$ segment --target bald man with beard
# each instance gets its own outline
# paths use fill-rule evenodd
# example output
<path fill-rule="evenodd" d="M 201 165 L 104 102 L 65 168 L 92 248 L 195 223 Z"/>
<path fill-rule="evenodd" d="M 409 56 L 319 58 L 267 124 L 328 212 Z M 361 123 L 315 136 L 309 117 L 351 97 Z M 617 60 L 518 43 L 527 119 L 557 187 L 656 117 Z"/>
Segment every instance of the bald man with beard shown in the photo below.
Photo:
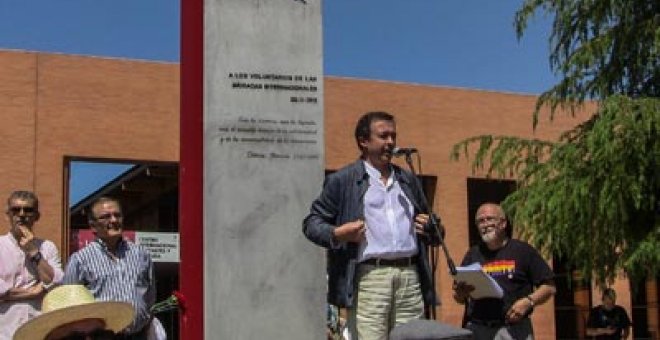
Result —
<path fill-rule="evenodd" d="M 466 327 L 473 332 L 474 339 L 534 339 L 530 317 L 535 306 L 544 303 L 554 295 L 556 291 L 553 280 L 553 272 L 538 251 L 525 242 L 508 237 L 506 232 L 507 220 L 503 210 L 498 204 L 486 203 L 478 208 L 475 220 L 482 241 L 467 251 L 461 265 L 465 266 L 475 263 L 480 263 L 484 271 L 488 274 L 502 287 L 504 294 L 502 298 L 489 298 L 473 299 L 470 294 L 474 287 L 462 282 L 456 282 L 453 287 L 455 300 L 459 303 L 467 305 Z"/>

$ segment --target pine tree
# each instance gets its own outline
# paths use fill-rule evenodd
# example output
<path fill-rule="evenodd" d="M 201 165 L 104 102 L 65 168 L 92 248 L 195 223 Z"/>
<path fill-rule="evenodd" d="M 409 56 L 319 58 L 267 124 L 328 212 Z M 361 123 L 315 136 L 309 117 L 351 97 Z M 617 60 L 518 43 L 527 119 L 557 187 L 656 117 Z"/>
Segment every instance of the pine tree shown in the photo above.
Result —
<path fill-rule="evenodd" d="M 551 16 L 553 21 L 550 39 L 550 67 L 561 76 L 560 82 L 539 96 L 531 123 L 536 128 L 541 108 L 548 106 L 551 120 L 558 111 L 573 114 L 589 101 L 597 103 L 597 110 L 587 121 L 565 132 L 555 141 L 544 141 L 508 136 L 476 136 L 457 143 L 452 150 L 452 159 L 470 156 L 471 145 L 479 145 L 472 159 L 473 170 L 486 168 L 488 175 L 506 176 L 513 175 L 518 179 L 518 189 L 502 203 L 520 236 L 549 254 L 554 254 L 601 285 L 612 281 L 622 268 L 633 280 L 657 276 L 660 271 L 660 143 L 658 133 L 660 129 L 660 3 L 656 0 L 525 0 L 515 17 L 515 26 L 519 39 L 523 34 L 529 21 L 539 13 Z"/>

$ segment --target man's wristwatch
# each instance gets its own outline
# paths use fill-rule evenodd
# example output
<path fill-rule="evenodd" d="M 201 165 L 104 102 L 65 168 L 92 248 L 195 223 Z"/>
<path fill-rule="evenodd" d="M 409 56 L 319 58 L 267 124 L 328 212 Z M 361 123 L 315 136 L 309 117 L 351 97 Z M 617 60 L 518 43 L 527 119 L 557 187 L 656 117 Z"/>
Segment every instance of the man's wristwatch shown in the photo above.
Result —
<path fill-rule="evenodd" d="M 535 303 L 532 297 L 530 296 L 532 295 L 527 295 L 525 298 L 529 300 L 531 308 L 534 308 L 535 307 Z"/>
<path fill-rule="evenodd" d="M 34 264 L 36 265 L 44 258 L 39 250 L 36 254 L 30 257 L 30 261 Z"/>

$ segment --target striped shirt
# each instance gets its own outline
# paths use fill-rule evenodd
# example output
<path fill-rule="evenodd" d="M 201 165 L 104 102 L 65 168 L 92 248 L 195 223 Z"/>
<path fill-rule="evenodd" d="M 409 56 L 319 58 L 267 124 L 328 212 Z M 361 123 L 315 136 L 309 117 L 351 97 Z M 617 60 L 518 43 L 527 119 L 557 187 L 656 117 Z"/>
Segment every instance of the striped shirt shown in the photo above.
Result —
<path fill-rule="evenodd" d="M 149 309 L 155 301 L 155 284 L 151 257 L 145 249 L 129 241 L 121 240 L 117 247 L 116 260 L 112 257 L 105 243 L 101 239 L 97 239 L 72 255 L 66 267 L 64 278 L 64 284 L 81 284 L 87 287 L 93 294 L 96 299 L 102 301 L 121 301 L 131 303 L 135 310 L 135 318 L 125 332 L 131 334 L 139 331 L 149 323 L 151 315 Z"/>

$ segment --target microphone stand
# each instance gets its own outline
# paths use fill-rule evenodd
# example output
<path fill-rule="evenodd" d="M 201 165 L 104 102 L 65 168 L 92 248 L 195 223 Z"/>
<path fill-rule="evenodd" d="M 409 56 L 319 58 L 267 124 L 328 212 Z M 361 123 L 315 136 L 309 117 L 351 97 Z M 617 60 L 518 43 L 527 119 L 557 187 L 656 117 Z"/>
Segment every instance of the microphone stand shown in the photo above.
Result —
<path fill-rule="evenodd" d="M 416 173 L 412 159 L 412 152 L 405 152 L 405 160 L 412 173 L 414 178 L 415 178 L 422 202 L 423 208 L 427 209 L 426 213 L 429 215 L 429 220 L 428 224 L 432 225 L 438 237 L 440 246 L 446 258 L 448 268 L 452 276 L 455 276 L 457 273 L 455 264 L 451 257 L 445 244 L 443 235 L 440 231 L 440 223 L 429 205 L 420 180 Z M 435 291 L 435 265 L 433 266 L 432 285 Z M 431 316 L 434 320 L 436 319 L 435 308 L 430 308 Z M 435 251 L 431 248 L 431 254 Z"/>

